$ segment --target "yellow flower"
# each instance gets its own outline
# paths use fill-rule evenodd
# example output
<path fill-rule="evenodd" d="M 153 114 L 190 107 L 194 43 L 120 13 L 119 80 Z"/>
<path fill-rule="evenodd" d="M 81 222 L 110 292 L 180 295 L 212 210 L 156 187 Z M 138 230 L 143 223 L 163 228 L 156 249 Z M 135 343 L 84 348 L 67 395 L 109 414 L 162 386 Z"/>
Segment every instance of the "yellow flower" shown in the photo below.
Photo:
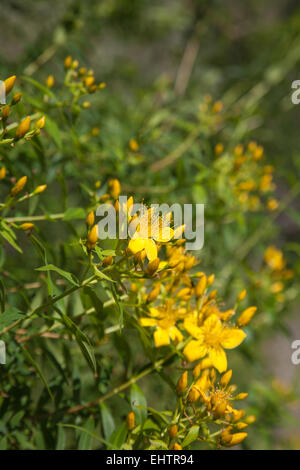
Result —
<path fill-rule="evenodd" d="M 170 214 L 161 216 L 152 209 L 143 208 L 140 215 L 136 229 L 128 245 L 128 248 L 131 253 L 135 254 L 144 250 L 149 261 L 152 261 L 157 258 L 157 247 L 156 242 L 165 243 L 172 239 L 174 235 L 174 230 L 169 227 L 170 218 Z M 136 218 L 130 223 L 136 224 Z"/>
<path fill-rule="evenodd" d="M 283 257 L 283 253 L 275 247 L 271 246 L 266 249 L 264 256 L 265 261 L 269 266 L 272 270 L 280 270 L 284 268 L 286 263 Z"/>
<path fill-rule="evenodd" d="M 183 336 L 179 330 L 176 325 L 176 321 L 180 318 L 180 314 L 174 309 L 172 307 L 173 302 L 169 300 L 164 307 L 156 308 L 150 308 L 150 314 L 151 318 L 147 317 L 140 318 L 139 322 L 141 326 L 148 327 L 156 327 L 154 334 L 154 340 L 156 347 L 158 347 L 170 344 L 170 340 L 176 343 L 183 341 Z"/>
<path fill-rule="evenodd" d="M 226 371 L 227 367 L 227 359 L 226 354 L 223 348 L 228 349 L 232 349 L 238 346 L 244 339 L 246 335 L 243 331 L 237 328 L 231 328 L 227 326 L 223 326 L 217 315 L 212 314 L 204 321 L 203 326 L 200 327 L 191 322 L 189 323 L 185 322 L 184 327 L 196 340 L 190 341 L 184 350 L 184 354 L 190 363 L 205 356 L 208 354 L 212 364 L 220 373 Z"/>

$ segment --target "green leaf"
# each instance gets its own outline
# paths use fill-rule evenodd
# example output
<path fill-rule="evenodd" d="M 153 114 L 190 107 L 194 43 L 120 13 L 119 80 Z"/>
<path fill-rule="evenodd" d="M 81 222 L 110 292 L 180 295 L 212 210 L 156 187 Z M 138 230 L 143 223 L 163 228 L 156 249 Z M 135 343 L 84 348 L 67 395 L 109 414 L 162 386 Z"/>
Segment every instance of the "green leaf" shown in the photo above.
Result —
<path fill-rule="evenodd" d="M 131 385 L 130 394 L 130 399 L 131 405 L 136 417 L 136 420 L 137 424 L 143 424 L 147 418 L 147 401 L 145 396 L 143 392 L 137 384 L 133 384 Z M 138 408 L 140 407 L 138 406 L 142 407 L 144 408 Z"/>
<path fill-rule="evenodd" d="M 20 253 L 23 253 L 22 249 L 19 247 L 15 240 L 17 238 L 16 237 L 13 231 L 10 227 L 6 226 L 8 225 L 2 221 L 1 224 L 2 228 L 0 231 L 0 235 L 14 248 Z"/>
<path fill-rule="evenodd" d="M 75 429 L 79 431 L 84 432 L 88 434 L 93 437 L 93 438 L 110 447 L 110 443 L 93 432 L 92 432 L 89 430 L 79 426 L 71 424 L 67 424 L 59 423 L 58 426 L 67 427 Z"/>
<path fill-rule="evenodd" d="M 79 282 L 74 275 L 57 267 L 52 264 L 48 264 L 48 265 L 38 268 L 36 268 L 36 270 L 41 271 L 54 271 L 56 272 L 66 279 L 72 284 L 76 286 L 80 285 L 79 284 Z"/>
<path fill-rule="evenodd" d="M 197 439 L 199 434 L 199 426 L 195 425 L 191 427 L 182 444 L 182 447 L 185 447 L 189 445 Z"/>
<path fill-rule="evenodd" d="M 115 423 L 112 415 L 110 411 L 110 410 L 105 403 L 100 403 L 101 414 L 102 422 L 103 433 L 105 438 L 109 440 L 112 434 L 115 429 Z"/>
<path fill-rule="evenodd" d="M 65 448 L 66 441 L 66 437 L 64 429 L 60 426 L 58 429 L 57 435 L 56 450 L 64 450 Z"/>
<path fill-rule="evenodd" d="M 18 312 L 20 311 L 14 307 L 8 307 L 0 316 L 0 329 L 2 329 L 8 326 L 18 320 L 26 317 Z"/>
<path fill-rule="evenodd" d="M 32 365 L 41 379 L 45 386 L 52 400 L 53 400 L 53 396 L 51 391 L 49 387 L 46 379 L 42 371 L 37 363 L 33 358 L 29 352 L 25 347 L 21 346 L 20 346 L 23 352 L 27 359 Z"/>
<path fill-rule="evenodd" d="M 59 149 L 62 149 L 62 142 L 60 130 L 55 122 L 47 115 L 46 119 L 45 128 L 51 137 L 52 137 Z"/>
<path fill-rule="evenodd" d="M 91 449 L 93 438 L 92 434 L 94 431 L 95 426 L 94 425 L 94 418 L 90 417 L 85 421 L 84 426 L 85 431 L 89 431 L 88 432 L 84 432 L 80 431 L 80 436 L 78 444 L 78 450 L 91 450 Z"/>
<path fill-rule="evenodd" d="M 126 425 L 125 421 L 113 432 L 110 438 L 110 440 L 109 449 L 114 450 L 120 450 L 125 441 L 127 436 L 128 431 Z"/>
<path fill-rule="evenodd" d="M 97 370 L 97 365 L 93 349 L 91 344 L 88 338 L 70 318 L 66 314 L 61 314 L 63 321 L 66 326 L 75 336 L 77 342 L 87 362 L 94 374 Z"/>

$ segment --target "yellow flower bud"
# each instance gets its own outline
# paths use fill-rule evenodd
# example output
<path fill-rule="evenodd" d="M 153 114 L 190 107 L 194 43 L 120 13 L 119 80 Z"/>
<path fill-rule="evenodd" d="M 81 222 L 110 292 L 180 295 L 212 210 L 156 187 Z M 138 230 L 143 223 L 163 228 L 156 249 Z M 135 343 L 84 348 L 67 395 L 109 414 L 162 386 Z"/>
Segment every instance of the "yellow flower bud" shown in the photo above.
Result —
<path fill-rule="evenodd" d="M 23 137 L 28 131 L 30 127 L 30 123 L 31 121 L 29 116 L 27 116 L 20 124 L 17 129 L 16 132 L 16 137 L 19 139 Z"/>
<path fill-rule="evenodd" d="M 194 387 L 192 387 L 189 391 L 187 398 L 187 399 L 189 403 L 193 403 L 197 402 L 200 397 L 200 392 Z"/>
<path fill-rule="evenodd" d="M 103 89 L 106 88 L 106 83 L 105 82 L 101 82 L 99 85 L 99 89 Z"/>
<path fill-rule="evenodd" d="M 176 437 L 178 430 L 178 426 L 176 424 L 172 425 L 169 429 L 169 433 L 170 439 L 174 439 Z"/>
<path fill-rule="evenodd" d="M 91 251 L 96 245 L 99 237 L 98 236 L 98 225 L 94 225 L 89 234 L 87 240 L 87 246 Z"/>
<path fill-rule="evenodd" d="M 202 296 L 204 293 L 206 289 L 207 285 L 207 279 L 205 273 L 200 279 L 197 284 L 195 288 L 195 294 L 197 298 Z"/>
<path fill-rule="evenodd" d="M 64 61 L 64 65 L 66 69 L 70 68 L 72 64 L 72 58 L 71 56 L 67 56 Z"/>
<path fill-rule="evenodd" d="M 5 80 L 4 82 L 6 95 L 11 91 L 14 85 L 16 78 L 16 76 L 14 75 Z"/>
<path fill-rule="evenodd" d="M 128 430 L 132 430 L 135 426 L 135 415 L 133 411 L 129 412 L 126 418 L 126 425 L 128 429 Z"/>
<path fill-rule="evenodd" d="M 21 99 L 22 98 L 22 94 L 20 93 L 16 93 L 13 95 L 12 102 L 11 104 L 14 105 L 18 103 Z"/>
<path fill-rule="evenodd" d="M 182 450 L 182 446 L 180 444 L 176 443 L 175 442 L 172 448 L 172 450 Z"/>
<path fill-rule="evenodd" d="M 207 279 L 207 286 L 211 286 L 213 284 L 215 277 L 214 273 L 213 275 L 212 273 Z"/>
<path fill-rule="evenodd" d="M 160 260 L 161 259 L 157 258 L 150 262 L 149 263 L 145 271 L 145 273 L 149 276 L 153 276 L 156 272 L 157 271 L 159 266 Z"/>
<path fill-rule="evenodd" d="M 54 86 L 55 80 L 53 75 L 49 75 L 47 78 L 46 83 L 46 85 L 48 88 L 52 88 Z"/>
<path fill-rule="evenodd" d="M 120 183 L 118 179 L 113 179 L 109 181 L 108 187 L 110 195 L 115 199 L 117 199 L 119 196 L 121 191 L 121 187 Z"/>
<path fill-rule="evenodd" d="M 11 195 L 14 196 L 18 194 L 24 187 L 26 184 L 27 180 L 27 176 L 23 176 L 18 180 L 11 190 Z"/>
<path fill-rule="evenodd" d="M 6 169 L 5 167 L 1 167 L 0 172 L 0 180 L 4 179 L 6 175 Z"/>
<path fill-rule="evenodd" d="M 239 444 L 246 438 L 248 434 L 244 432 L 245 433 L 240 433 L 232 434 L 231 436 L 231 440 L 228 446 L 229 447 L 231 447 Z"/>
<path fill-rule="evenodd" d="M 243 327 L 241 326 L 245 326 L 249 324 L 252 318 L 256 312 L 257 311 L 257 307 L 256 306 L 252 306 L 243 311 L 241 315 L 239 317 L 237 321 L 238 326 Z"/>
<path fill-rule="evenodd" d="M 11 106 L 7 105 L 5 106 L 1 109 L 1 113 L 4 120 L 5 120 L 9 117 L 11 110 L 10 111 L 10 107 Z"/>
<path fill-rule="evenodd" d="M 113 257 L 112 256 L 108 256 L 104 258 L 103 261 L 103 265 L 106 267 L 111 265 L 113 261 Z"/>
<path fill-rule="evenodd" d="M 23 223 L 19 228 L 24 231 L 31 230 L 34 226 L 34 224 L 32 223 Z"/>
<path fill-rule="evenodd" d="M 193 372 L 193 376 L 195 380 L 196 379 L 200 376 L 201 370 L 201 362 L 197 364 L 194 368 L 192 374 Z"/>
<path fill-rule="evenodd" d="M 235 398 L 237 400 L 243 400 L 247 398 L 248 397 L 248 393 L 242 393 L 238 394 Z"/>
<path fill-rule="evenodd" d="M 220 385 L 225 388 L 227 388 L 226 387 L 230 381 L 232 376 L 232 370 L 229 370 L 223 374 L 220 380 Z"/>
<path fill-rule="evenodd" d="M 184 394 L 187 388 L 188 374 L 188 373 L 186 370 L 179 378 L 176 387 L 176 394 L 180 396 Z"/>
<path fill-rule="evenodd" d="M 34 194 L 39 194 L 45 191 L 47 187 L 47 186 L 45 183 L 44 185 L 40 185 L 34 190 Z"/>
<path fill-rule="evenodd" d="M 214 414 L 215 418 L 222 418 L 220 417 L 224 416 L 227 406 L 227 404 L 226 400 L 222 400 L 224 401 L 219 401 L 214 408 Z"/>
<path fill-rule="evenodd" d="M 40 129 L 44 127 L 46 119 L 45 116 L 42 116 L 36 123 L 36 127 Z"/>
<path fill-rule="evenodd" d="M 245 299 L 247 292 L 245 288 L 244 290 L 242 290 L 238 296 L 237 300 L 239 301 L 237 302 L 241 302 Z"/>
<path fill-rule="evenodd" d="M 158 296 L 160 292 L 160 284 L 157 284 L 151 291 L 148 295 L 147 297 L 147 301 L 149 302 L 153 302 Z"/>
<path fill-rule="evenodd" d="M 238 430 L 242 430 L 246 428 L 247 426 L 248 428 L 248 424 L 244 422 L 241 422 L 237 423 L 236 427 Z"/>
<path fill-rule="evenodd" d="M 94 212 L 93 211 L 89 212 L 89 213 L 86 218 L 86 224 L 90 227 L 94 224 L 95 218 Z"/>

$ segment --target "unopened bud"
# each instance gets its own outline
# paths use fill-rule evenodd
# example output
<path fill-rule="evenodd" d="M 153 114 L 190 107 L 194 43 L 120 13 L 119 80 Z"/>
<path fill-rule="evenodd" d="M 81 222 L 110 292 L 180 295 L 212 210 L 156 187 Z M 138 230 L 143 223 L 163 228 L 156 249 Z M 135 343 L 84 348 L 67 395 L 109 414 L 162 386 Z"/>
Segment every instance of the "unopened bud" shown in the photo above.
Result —
<path fill-rule="evenodd" d="M 31 121 L 29 116 L 27 116 L 20 124 L 17 129 L 16 132 L 16 137 L 19 139 L 21 139 L 28 131 L 30 127 L 30 123 Z"/>
<path fill-rule="evenodd" d="M 186 370 L 179 378 L 177 383 L 176 390 L 177 395 L 181 396 L 182 395 L 184 394 L 187 388 L 188 374 L 188 373 Z"/>
<path fill-rule="evenodd" d="M 132 430 L 135 426 L 135 415 L 133 411 L 132 411 L 127 415 L 126 420 L 126 425 L 128 430 Z"/>

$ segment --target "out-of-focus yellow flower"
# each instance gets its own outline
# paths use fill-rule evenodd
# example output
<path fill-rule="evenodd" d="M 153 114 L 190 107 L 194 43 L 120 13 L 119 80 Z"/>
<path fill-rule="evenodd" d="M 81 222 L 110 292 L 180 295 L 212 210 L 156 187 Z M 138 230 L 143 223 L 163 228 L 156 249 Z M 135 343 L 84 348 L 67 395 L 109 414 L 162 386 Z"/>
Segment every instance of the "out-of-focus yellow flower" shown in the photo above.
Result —
<path fill-rule="evenodd" d="M 72 65 L 72 58 L 71 56 L 67 56 L 64 61 L 64 65 L 66 69 L 70 68 Z"/>
<path fill-rule="evenodd" d="M 130 149 L 133 151 L 138 151 L 139 149 L 139 145 L 137 141 L 133 138 L 131 140 L 130 138 L 129 145 Z"/>
<path fill-rule="evenodd" d="M 274 246 L 269 246 L 266 250 L 264 254 L 264 259 L 265 261 L 271 269 L 277 271 L 282 270 L 285 266 L 286 263 L 283 256 L 283 253 Z"/>
<path fill-rule="evenodd" d="M 222 111 L 223 107 L 223 105 L 221 101 L 217 101 L 213 104 L 213 108 L 212 108 L 214 113 L 220 113 Z"/>
<path fill-rule="evenodd" d="M 214 150 L 215 150 L 215 154 L 216 156 L 220 156 L 223 152 L 224 148 L 224 145 L 221 143 L 217 143 Z"/>
<path fill-rule="evenodd" d="M 267 202 L 267 208 L 269 211 L 273 211 L 277 209 L 279 205 L 278 201 L 274 198 L 270 198 Z"/>
<path fill-rule="evenodd" d="M 113 179 L 109 181 L 108 185 L 108 189 L 111 196 L 115 199 L 117 199 L 119 196 L 121 191 L 121 187 L 120 183 L 118 179 Z"/>
<path fill-rule="evenodd" d="M 52 88 L 54 86 L 55 80 L 53 75 L 49 75 L 46 80 L 46 85 L 48 88 Z"/>
<path fill-rule="evenodd" d="M 5 178 L 6 174 L 6 169 L 3 165 L 3 167 L 1 167 L 0 172 L 0 180 L 3 180 Z"/>

